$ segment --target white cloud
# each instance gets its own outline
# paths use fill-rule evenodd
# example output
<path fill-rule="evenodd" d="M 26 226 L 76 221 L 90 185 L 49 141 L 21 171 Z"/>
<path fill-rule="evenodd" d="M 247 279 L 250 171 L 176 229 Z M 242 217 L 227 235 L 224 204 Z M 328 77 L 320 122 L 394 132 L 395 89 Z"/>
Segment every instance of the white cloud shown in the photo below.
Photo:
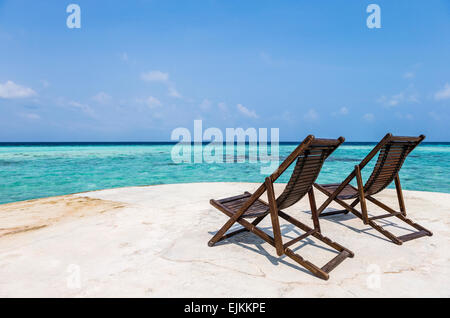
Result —
<path fill-rule="evenodd" d="M 440 115 L 433 111 L 432 111 L 428 113 L 430 117 L 437 121 L 440 121 L 441 120 L 441 116 Z"/>
<path fill-rule="evenodd" d="M 260 57 L 263 62 L 268 64 L 272 64 L 272 59 L 270 55 L 265 52 L 261 52 L 260 55 Z"/>
<path fill-rule="evenodd" d="M 345 115 L 349 113 L 349 109 L 346 107 L 341 107 L 339 111 L 340 114 Z"/>
<path fill-rule="evenodd" d="M 413 92 L 408 93 L 406 92 L 400 92 L 400 93 L 390 96 L 391 97 L 382 96 L 377 100 L 378 102 L 383 104 L 388 107 L 393 107 L 397 106 L 402 103 L 420 103 L 417 93 Z"/>
<path fill-rule="evenodd" d="M 219 102 L 218 104 L 217 102 L 217 107 L 220 111 L 221 112 L 220 116 L 224 119 L 230 118 L 232 115 L 229 111 L 227 104 L 224 102 Z"/>
<path fill-rule="evenodd" d="M 267 65 L 270 66 L 282 66 L 286 64 L 286 62 L 284 59 L 274 58 L 269 54 L 266 52 L 260 52 L 259 56 L 262 62 Z"/>
<path fill-rule="evenodd" d="M 99 93 L 92 97 L 92 99 L 98 103 L 102 104 L 106 104 L 110 102 L 112 99 L 112 97 L 106 93 L 104 92 L 99 92 Z"/>
<path fill-rule="evenodd" d="M 432 111 L 433 112 L 429 112 L 428 115 L 435 120 L 441 120 L 441 118 L 436 112 Z"/>
<path fill-rule="evenodd" d="M 370 122 L 374 120 L 375 118 L 374 114 L 370 113 L 367 113 L 363 115 L 363 119 L 366 121 Z"/>
<path fill-rule="evenodd" d="M 183 97 L 178 91 L 175 87 L 175 84 L 170 81 L 169 78 L 169 73 L 166 73 L 158 70 L 154 70 L 154 71 L 145 72 L 141 74 L 141 79 L 148 82 L 155 82 L 162 83 L 166 85 L 168 89 L 168 96 L 175 98 L 181 98 Z"/>
<path fill-rule="evenodd" d="M 222 111 L 227 111 L 228 109 L 228 108 L 225 102 L 219 102 L 218 104 L 218 108 Z"/>
<path fill-rule="evenodd" d="M 211 107 L 211 103 L 208 99 L 204 99 L 200 105 L 199 106 L 202 110 L 206 110 L 205 111 L 210 109 Z"/>
<path fill-rule="evenodd" d="M 94 110 L 87 104 L 82 103 L 74 100 L 69 100 L 63 97 L 59 97 L 55 99 L 56 104 L 61 107 L 68 108 L 75 110 L 81 111 L 92 117 L 96 117 Z"/>
<path fill-rule="evenodd" d="M 436 100 L 443 100 L 450 99 L 450 83 L 446 83 L 443 89 L 440 90 L 436 92 L 434 96 Z"/>
<path fill-rule="evenodd" d="M 20 113 L 19 115 L 24 118 L 31 120 L 39 120 L 41 118 L 38 114 L 32 113 Z"/>
<path fill-rule="evenodd" d="M 349 108 L 345 107 L 342 107 L 338 110 L 340 111 L 335 112 L 337 111 L 330 113 L 334 116 L 341 115 L 347 115 L 349 112 Z"/>
<path fill-rule="evenodd" d="M 147 106 L 151 109 L 153 109 L 162 106 L 162 103 L 156 98 L 152 96 L 150 96 L 144 101 Z"/>
<path fill-rule="evenodd" d="M 168 82 L 169 78 L 169 74 L 156 70 L 155 71 L 151 71 L 147 72 L 141 74 L 141 79 L 145 81 L 160 82 L 164 83 Z"/>
<path fill-rule="evenodd" d="M 182 95 L 174 88 L 176 87 L 170 86 L 168 88 L 168 95 L 171 97 L 178 98 L 182 98 Z"/>
<path fill-rule="evenodd" d="M 395 106 L 399 104 L 400 102 L 404 100 L 404 95 L 403 93 L 399 93 L 399 94 L 394 95 L 387 101 L 387 105 L 390 106 Z"/>
<path fill-rule="evenodd" d="M 419 98 L 417 94 L 409 94 L 411 95 L 407 96 L 406 100 L 407 102 L 416 103 L 420 103 L 420 102 Z"/>
<path fill-rule="evenodd" d="M 94 116 L 94 112 L 92 108 L 89 105 L 85 104 L 75 101 L 72 100 L 67 103 L 67 105 L 73 108 L 78 109 L 91 116 Z"/>
<path fill-rule="evenodd" d="M 411 79 L 415 77 L 415 73 L 411 71 L 409 72 L 407 72 L 403 74 L 403 77 L 406 79 Z"/>
<path fill-rule="evenodd" d="M 0 98 L 9 99 L 23 98 L 27 98 L 36 95 L 36 93 L 33 89 L 26 87 L 18 85 L 11 81 L 7 81 L 6 83 L 2 84 L 0 82 Z"/>
<path fill-rule="evenodd" d="M 397 118 L 411 120 L 415 117 L 413 115 L 408 113 L 404 114 L 398 112 L 395 114 Z"/>
<path fill-rule="evenodd" d="M 313 121 L 319 118 L 319 116 L 317 112 L 313 109 L 311 109 L 303 116 L 304 118 L 304 119 L 308 120 Z"/>
<path fill-rule="evenodd" d="M 169 80 L 169 73 L 167 73 L 157 70 L 152 70 L 154 71 L 145 72 L 141 74 L 141 79 L 148 82 L 156 82 L 164 84 L 167 87 L 168 91 L 168 96 L 174 98 L 179 98 L 179 99 L 183 98 L 182 94 L 175 88 L 175 83 Z"/>
<path fill-rule="evenodd" d="M 248 117 L 253 118 L 257 118 L 259 117 L 254 110 L 250 110 L 241 104 L 237 104 L 237 108 L 239 112 Z"/>
<path fill-rule="evenodd" d="M 120 54 L 120 58 L 124 61 L 127 62 L 129 59 L 128 54 L 125 52 L 124 52 Z"/>

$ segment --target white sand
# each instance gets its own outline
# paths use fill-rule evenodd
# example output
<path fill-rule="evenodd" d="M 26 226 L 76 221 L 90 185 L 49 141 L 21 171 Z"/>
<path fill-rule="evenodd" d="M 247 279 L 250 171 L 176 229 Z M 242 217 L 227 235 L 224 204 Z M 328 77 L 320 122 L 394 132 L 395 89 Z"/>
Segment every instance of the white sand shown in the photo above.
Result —
<path fill-rule="evenodd" d="M 227 219 L 224 215 L 209 205 L 209 199 L 225 197 L 256 189 L 256 184 L 234 183 L 202 183 L 123 188 L 0 205 L 0 297 L 210 297 L 394 297 L 450 297 L 450 230 L 449 226 L 450 194 L 409 191 L 404 192 L 409 217 L 434 232 L 433 237 L 424 237 L 407 242 L 400 246 L 395 245 L 351 215 L 342 215 L 321 219 L 322 233 L 356 253 L 354 258 L 346 260 L 332 271 L 328 281 L 317 279 L 286 256 L 277 257 L 274 248 L 251 233 L 243 233 L 211 248 L 206 245 L 208 241 Z M 303 257 L 321 266 L 334 257 L 335 253 L 322 249 L 323 245 L 313 238 L 309 238 L 292 247 Z M 311 224 L 308 202 L 305 198 L 295 206 L 285 211 L 306 223 Z M 409 231 L 393 226 L 409 227 L 394 217 L 384 220 L 387 230 L 405 233 Z M 394 190 L 387 190 L 376 197 L 396 208 L 397 204 Z M 282 230 L 284 236 L 293 238 L 300 234 L 291 226 L 283 223 Z M 260 226 L 269 230 L 270 222 L 269 216 Z M 315 191 L 319 206 L 325 197 Z M 369 204 L 369 209 L 377 214 L 380 210 Z M 283 185 L 277 185 L 276 192 L 280 192 Z"/>

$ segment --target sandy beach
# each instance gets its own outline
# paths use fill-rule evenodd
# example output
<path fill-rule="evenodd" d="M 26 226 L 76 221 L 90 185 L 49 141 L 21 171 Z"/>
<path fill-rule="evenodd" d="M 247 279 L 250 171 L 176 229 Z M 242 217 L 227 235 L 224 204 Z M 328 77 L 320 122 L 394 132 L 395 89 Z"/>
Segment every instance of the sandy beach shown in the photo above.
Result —
<path fill-rule="evenodd" d="M 0 297 L 368 297 L 450 297 L 450 224 L 450 194 L 412 191 L 404 191 L 408 217 L 434 232 L 433 237 L 423 237 L 397 246 L 350 214 L 321 219 L 322 233 L 353 251 L 356 257 L 346 260 L 332 272 L 328 281 L 320 280 L 285 256 L 277 257 L 274 248 L 251 233 L 240 234 L 211 248 L 206 245 L 212 236 L 228 219 L 208 203 L 211 198 L 217 199 L 257 189 L 258 183 L 196 183 L 111 189 L 0 205 Z M 294 250 L 305 258 L 320 266 L 335 256 L 316 240 L 308 238 L 293 246 Z M 308 202 L 306 198 L 285 211 L 308 224 L 312 223 Z M 379 222 L 392 232 L 407 234 L 409 227 L 400 224 L 395 217 Z M 377 198 L 397 209 L 395 190 L 384 190 Z M 290 225 L 282 223 L 282 234 L 288 239 L 302 234 Z M 266 218 L 261 227 L 270 232 L 270 218 Z M 316 191 L 317 203 L 322 203 L 325 197 Z M 369 211 L 380 214 L 379 209 L 369 203 Z M 284 185 L 276 184 L 275 192 L 279 194 Z"/>

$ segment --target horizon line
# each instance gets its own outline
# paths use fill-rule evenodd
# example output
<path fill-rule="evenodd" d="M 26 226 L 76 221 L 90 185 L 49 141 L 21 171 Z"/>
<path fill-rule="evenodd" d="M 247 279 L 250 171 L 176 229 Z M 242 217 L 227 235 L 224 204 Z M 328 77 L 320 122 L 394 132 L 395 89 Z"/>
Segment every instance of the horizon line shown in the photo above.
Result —
<path fill-rule="evenodd" d="M 120 144 L 155 144 L 173 144 L 184 143 L 179 141 L 0 141 L 0 145 L 17 144 Z M 378 143 L 380 140 L 372 141 L 347 141 L 347 140 L 343 143 Z M 302 142 L 302 140 L 297 141 L 280 141 L 277 143 L 284 144 L 298 144 Z M 450 143 L 450 141 L 424 141 L 420 144 L 433 143 Z M 214 141 L 202 141 L 202 144 L 207 144 L 214 143 Z M 243 142 L 233 141 L 233 143 L 242 143 L 249 144 L 250 142 L 248 141 Z M 218 142 L 219 143 L 226 144 L 228 141 Z M 267 141 L 266 144 L 272 144 L 272 141 Z M 253 144 L 259 144 L 259 140 L 258 142 L 251 142 Z M 185 142 L 188 143 L 195 144 L 193 140 L 192 142 Z"/>

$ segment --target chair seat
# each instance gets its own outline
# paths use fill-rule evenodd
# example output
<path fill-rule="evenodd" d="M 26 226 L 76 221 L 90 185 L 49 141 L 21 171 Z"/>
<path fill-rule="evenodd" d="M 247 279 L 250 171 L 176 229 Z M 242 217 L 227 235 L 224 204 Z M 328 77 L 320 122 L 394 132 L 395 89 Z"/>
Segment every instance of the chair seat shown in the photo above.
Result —
<path fill-rule="evenodd" d="M 356 198 L 358 195 L 358 189 L 349 184 L 347 184 L 337 197 L 338 199 L 343 200 L 347 200 Z M 320 186 L 324 188 L 326 190 L 331 194 L 341 185 L 339 183 L 335 183 L 333 184 L 320 184 Z"/>
<path fill-rule="evenodd" d="M 217 204 L 218 203 L 234 214 L 237 213 L 244 203 L 251 197 L 251 193 L 245 193 L 245 194 L 227 198 L 216 200 Z M 256 200 L 250 207 L 242 216 L 244 218 L 253 218 L 265 215 L 269 213 L 269 206 L 260 200 Z"/>

